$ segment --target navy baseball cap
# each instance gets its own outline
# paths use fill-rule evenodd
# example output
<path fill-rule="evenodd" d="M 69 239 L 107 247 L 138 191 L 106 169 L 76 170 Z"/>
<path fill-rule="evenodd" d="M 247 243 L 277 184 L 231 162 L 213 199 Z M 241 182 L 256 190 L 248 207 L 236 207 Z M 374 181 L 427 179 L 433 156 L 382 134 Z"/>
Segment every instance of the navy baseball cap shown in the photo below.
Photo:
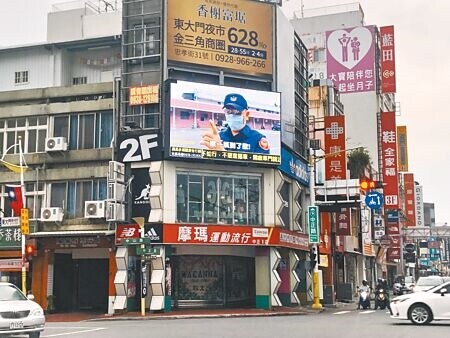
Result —
<path fill-rule="evenodd" d="M 226 96 L 224 100 L 224 104 L 223 108 L 233 108 L 239 111 L 242 111 L 248 109 L 247 101 L 245 99 L 242 95 L 238 94 L 232 94 L 234 93 L 226 95 Z"/>

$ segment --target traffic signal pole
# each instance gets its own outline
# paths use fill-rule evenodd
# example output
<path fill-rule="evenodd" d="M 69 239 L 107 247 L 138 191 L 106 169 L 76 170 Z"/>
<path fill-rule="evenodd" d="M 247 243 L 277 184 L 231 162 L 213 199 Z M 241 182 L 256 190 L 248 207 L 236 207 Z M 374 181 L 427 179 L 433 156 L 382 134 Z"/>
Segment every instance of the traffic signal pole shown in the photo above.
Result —
<path fill-rule="evenodd" d="M 317 262 L 314 266 L 312 279 L 313 285 L 313 298 L 312 309 L 319 310 L 323 308 L 320 302 L 319 277 L 319 270 Z M 310 159 L 309 163 L 310 171 L 310 180 L 309 184 L 310 192 L 310 202 L 311 206 L 315 206 L 316 203 L 315 198 L 315 165 L 314 150 L 310 147 Z M 318 261 L 319 253 L 318 243 L 313 243 L 312 248 L 316 253 L 316 261 Z M 320 213 L 317 213 L 318 217 L 319 217 Z"/>

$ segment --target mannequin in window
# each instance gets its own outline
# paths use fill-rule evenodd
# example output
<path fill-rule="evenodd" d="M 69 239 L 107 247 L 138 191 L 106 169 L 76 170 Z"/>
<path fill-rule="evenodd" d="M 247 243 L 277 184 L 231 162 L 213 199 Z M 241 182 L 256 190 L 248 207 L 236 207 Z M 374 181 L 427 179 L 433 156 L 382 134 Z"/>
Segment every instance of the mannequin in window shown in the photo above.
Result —
<path fill-rule="evenodd" d="M 185 192 L 184 188 L 182 184 L 177 185 L 177 192 L 176 196 L 177 204 L 177 218 L 178 222 L 186 222 L 186 203 Z"/>

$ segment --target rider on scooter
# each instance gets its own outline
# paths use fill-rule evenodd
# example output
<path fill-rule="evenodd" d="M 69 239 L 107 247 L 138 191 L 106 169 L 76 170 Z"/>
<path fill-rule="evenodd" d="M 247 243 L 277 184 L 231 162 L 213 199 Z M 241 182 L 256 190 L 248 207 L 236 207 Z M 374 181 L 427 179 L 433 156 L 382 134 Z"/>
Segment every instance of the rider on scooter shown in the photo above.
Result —
<path fill-rule="evenodd" d="M 363 304 L 362 303 L 363 299 L 362 301 L 361 294 L 362 292 L 366 292 L 366 296 L 369 297 L 370 293 L 370 288 L 366 280 L 363 280 L 362 282 L 362 286 L 360 286 L 358 292 L 359 290 L 359 295 L 360 295 L 358 303 L 358 311 L 361 307 L 365 308 Z M 369 303 L 368 307 L 370 308 L 370 301 L 368 297 L 367 300 L 369 300 L 368 305 Z"/>

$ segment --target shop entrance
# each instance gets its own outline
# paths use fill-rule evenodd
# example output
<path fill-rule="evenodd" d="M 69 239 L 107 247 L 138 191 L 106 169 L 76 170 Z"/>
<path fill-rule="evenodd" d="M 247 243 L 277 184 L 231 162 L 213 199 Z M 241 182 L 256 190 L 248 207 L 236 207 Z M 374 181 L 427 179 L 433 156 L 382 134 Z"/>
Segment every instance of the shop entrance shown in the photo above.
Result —
<path fill-rule="evenodd" d="M 210 307 L 255 307 L 255 268 L 254 258 L 250 257 L 222 256 L 206 256 L 184 255 L 182 256 L 171 256 L 172 272 L 172 294 L 173 304 L 175 308 Z"/>
<path fill-rule="evenodd" d="M 108 292 L 108 275 L 109 263 L 107 259 L 73 259 L 71 254 L 59 254 L 55 254 L 54 275 L 54 285 L 55 307 L 57 312 L 83 311 L 83 310 L 103 312 L 107 312 Z"/>

